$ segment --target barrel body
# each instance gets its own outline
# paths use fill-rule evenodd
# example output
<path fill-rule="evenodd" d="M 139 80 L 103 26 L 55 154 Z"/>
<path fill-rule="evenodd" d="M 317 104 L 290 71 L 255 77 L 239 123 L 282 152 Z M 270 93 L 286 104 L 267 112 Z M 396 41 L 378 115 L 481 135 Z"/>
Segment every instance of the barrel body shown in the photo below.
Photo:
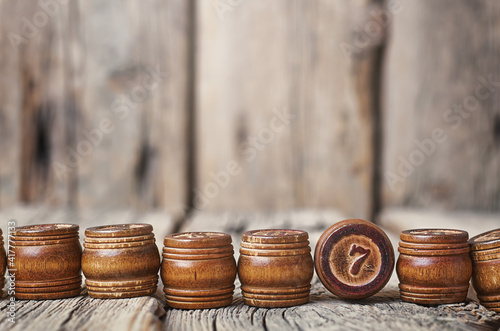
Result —
<path fill-rule="evenodd" d="M 160 258 L 154 235 L 152 226 L 148 224 L 120 224 L 95 227 L 87 229 L 84 244 L 84 250 L 82 258 L 82 270 L 86 278 L 86 283 L 90 297 L 103 299 L 114 298 L 127 298 L 144 296 L 154 294 L 157 288 L 158 272 L 160 265 Z"/>
<path fill-rule="evenodd" d="M 165 237 L 161 273 L 167 305 L 173 308 L 186 309 L 199 309 L 224 307 L 232 303 L 236 273 L 236 265 L 231 236 L 227 234 L 215 232 L 190 232 L 169 235 Z"/>
<path fill-rule="evenodd" d="M 20 299 L 40 300 L 51 299 L 58 299 L 72 297 L 79 295 L 81 291 L 81 262 L 82 250 L 78 235 L 79 225 L 67 224 L 43 224 L 20 227 L 16 227 L 13 233 L 11 243 L 14 258 L 13 262 L 15 273 L 15 298 Z"/>
<path fill-rule="evenodd" d="M 400 282 L 399 287 L 402 300 L 414 303 L 427 305 L 457 303 L 465 301 L 467 296 L 469 284 L 472 272 L 472 264 L 469 254 L 468 234 L 464 231 L 445 229 L 404 230 L 401 235 L 401 241 L 398 249 L 400 253 L 396 266 L 397 274 Z"/>
<path fill-rule="evenodd" d="M 243 233 L 238 264 L 238 274 L 242 285 L 241 289 L 244 302 L 248 305 L 266 308 L 288 307 L 303 304 L 309 302 L 310 284 L 314 271 L 314 267 L 307 233 L 299 230 L 256 230 Z"/>
<path fill-rule="evenodd" d="M 490 310 L 500 313 L 500 229 L 496 229 L 479 235 L 470 240 L 471 248 L 471 254 L 473 266 L 472 279 L 472 284 L 476 292 L 478 298 L 481 304 Z"/>

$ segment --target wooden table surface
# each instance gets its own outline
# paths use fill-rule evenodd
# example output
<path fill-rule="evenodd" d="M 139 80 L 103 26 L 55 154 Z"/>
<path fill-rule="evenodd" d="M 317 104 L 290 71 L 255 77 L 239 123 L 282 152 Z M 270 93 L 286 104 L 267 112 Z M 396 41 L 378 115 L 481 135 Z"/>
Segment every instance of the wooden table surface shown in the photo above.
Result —
<path fill-rule="evenodd" d="M 46 301 L 16 301 L 16 323 L 12 324 L 7 318 L 9 299 L 6 295 L 0 301 L 0 330 L 99 330 L 270 330 L 418 330 L 497 330 L 500 326 L 500 317 L 478 304 L 472 290 L 466 303 L 427 307 L 401 302 L 397 288 L 397 278 L 394 273 L 389 283 L 381 292 L 370 298 L 352 302 L 339 299 L 327 291 L 314 275 L 310 303 L 292 308 L 262 309 L 247 306 L 242 303 L 238 280 L 233 304 L 226 308 L 203 310 L 180 310 L 167 308 L 161 292 L 162 284 L 154 296 L 129 299 L 100 300 L 90 298 L 85 289 L 80 296 L 69 299 Z M 260 228 L 294 228 L 309 231 L 312 249 L 321 234 L 328 226 L 346 217 L 334 211 L 301 211 L 286 213 L 198 213 L 179 225 L 167 213 L 140 213 L 128 211 L 118 211 L 82 212 L 18 207 L 0 212 L 0 225 L 5 230 L 8 219 L 16 219 L 18 225 L 41 223 L 68 222 L 81 224 L 81 238 L 86 227 L 103 224 L 141 222 L 151 223 L 154 227 L 157 242 L 161 247 L 163 235 L 176 231 L 223 231 L 232 234 L 237 259 L 240 238 L 243 231 Z M 387 232 L 397 248 L 397 223 L 393 219 L 401 214 L 389 212 L 383 215 L 381 222 L 396 232 Z M 479 231 L 488 224 L 474 228 Z M 412 218 L 405 214 L 405 219 Z"/>

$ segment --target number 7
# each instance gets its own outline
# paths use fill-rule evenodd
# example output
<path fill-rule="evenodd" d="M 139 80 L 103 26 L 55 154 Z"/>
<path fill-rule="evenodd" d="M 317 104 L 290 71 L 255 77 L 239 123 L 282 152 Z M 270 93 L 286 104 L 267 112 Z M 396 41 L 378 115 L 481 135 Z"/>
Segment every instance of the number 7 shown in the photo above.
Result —
<path fill-rule="evenodd" d="M 350 273 L 353 275 L 357 275 L 361 271 L 361 267 L 364 262 L 368 257 L 371 251 L 360 246 L 353 244 L 351 247 L 349 254 L 351 256 L 355 255 L 357 253 L 362 254 L 356 259 L 355 260 L 350 269 Z"/>

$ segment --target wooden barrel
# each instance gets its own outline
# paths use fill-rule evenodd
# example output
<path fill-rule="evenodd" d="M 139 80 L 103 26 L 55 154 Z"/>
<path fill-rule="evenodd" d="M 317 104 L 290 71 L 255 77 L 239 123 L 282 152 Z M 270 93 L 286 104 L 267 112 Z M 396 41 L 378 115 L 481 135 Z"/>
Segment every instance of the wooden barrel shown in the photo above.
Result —
<path fill-rule="evenodd" d="M 78 234 L 79 226 L 72 224 L 44 224 L 19 227 L 15 227 L 10 244 L 14 252 L 14 267 L 16 271 L 15 288 L 15 298 L 20 299 L 40 300 L 51 299 L 58 299 L 72 297 L 79 295 L 81 291 L 81 259 L 82 251 Z"/>
<path fill-rule="evenodd" d="M 400 236 L 401 241 L 398 249 L 400 253 L 396 267 L 397 274 L 400 282 L 399 287 L 402 300 L 409 302 L 421 304 L 444 304 L 464 302 L 466 298 L 472 271 L 472 264 L 469 253 L 468 233 L 460 230 L 442 229 L 417 229 L 403 231 Z"/>
<path fill-rule="evenodd" d="M 231 304 L 234 290 L 234 283 L 237 272 L 231 235 L 217 232 L 188 232 L 168 235 L 164 238 L 163 258 L 161 270 L 161 275 L 164 286 L 164 291 L 167 304 L 173 308 L 190 309 L 218 308 Z"/>
<path fill-rule="evenodd" d="M 313 262 L 307 232 L 296 230 L 274 230 L 256 230 L 243 233 L 238 266 L 238 272 L 241 283 L 242 296 L 245 303 L 252 306 L 269 308 L 288 307 L 308 303 L 313 273 Z"/>
<path fill-rule="evenodd" d="M 472 283 L 478 298 L 483 306 L 495 312 L 500 312 L 500 229 L 496 229 L 474 237 L 469 240 L 471 247 L 471 254 L 473 266 L 472 279 Z"/>
<path fill-rule="evenodd" d="M 82 270 L 86 278 L 86 284 L 90 297 L 103 299 L 114 298 L 128 298 L 149 295 L 155 293 L 157 287 L 160 258 L 153 231 L 153 227 L 149 224 L 122 224 L 118 225 L 108 225 L 89 228 L 85 231 L 84 250 L 82 258 Z"/>

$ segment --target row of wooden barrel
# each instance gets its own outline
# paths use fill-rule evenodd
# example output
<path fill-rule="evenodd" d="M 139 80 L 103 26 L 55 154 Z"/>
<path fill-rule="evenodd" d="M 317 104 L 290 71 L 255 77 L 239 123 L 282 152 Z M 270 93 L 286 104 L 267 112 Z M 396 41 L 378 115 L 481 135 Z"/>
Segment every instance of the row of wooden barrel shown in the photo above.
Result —
<path fill-rule="evenodd" d="M 317 244 L 313 262 L 307 231 L 287 229 L 268 229 L 248 231 L 242 235 L 239 260 L 236 265 L 231 235 L 218 232 L 193 232 L 170 234 L 165 237 L 161 262 L 151 224 L 107 225 L 85 229 L 84 251 L 79 243 L 78 224 L 46 224 L 9 228 L 8 237 L 9 248 L 7 255 L 2 241 L 0 247 L 0 284 L 3 289 L 5 271 L 7 267 L 8 293 L 16 298 L 37 300 L 66 298 L 81 295 L 82 270 L 89 296 L 101 299 L 127 298 L 150 295 L 156 292 L 159 270 L 163 282 L 166 301 L 171 308 L 192 309 L 217 308 L 232 304 L 236 275 L 240 278 L 243 301 L 248 305 L 267 308 L 288 307 L 308 303 L 314 268 L 324 286 L 334 294 L 344 299 L 363 299 L 376 293 L 385 286 L 392 274 L 395 262 L 393 247 L 384 231 L 369 221 L 350 219 L 335 223 L 323 233 Z M 469 239 L 466 231 L 447 229 L 416 229 L 401 232 L 396 270 L 400 281 L 401 300 L 421 304 L 441 304 L 466 301 L 471 276 L 479 299 L 484 306 L 495 311 L 500 311 L 500 228 Z"/>

